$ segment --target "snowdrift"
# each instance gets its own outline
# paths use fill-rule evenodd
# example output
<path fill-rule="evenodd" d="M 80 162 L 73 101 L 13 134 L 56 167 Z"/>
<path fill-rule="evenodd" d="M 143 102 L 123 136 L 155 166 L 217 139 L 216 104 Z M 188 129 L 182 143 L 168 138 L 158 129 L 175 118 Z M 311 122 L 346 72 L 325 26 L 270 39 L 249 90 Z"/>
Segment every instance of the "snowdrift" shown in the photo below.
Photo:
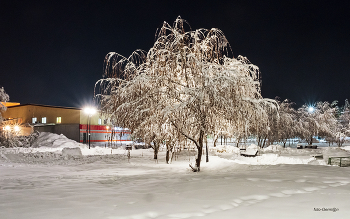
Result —
<path fill-rule="evenodd" d="M 238 154 L 240 153 L 240 149 L 238 147 L 229 145 L 218 145 L 215 147 L 210 148 L 211 151 L 217 153 L 231 153 Z"/>
<path fill-rule="evenodd" d="M 34 148 L 46 147 L 51 148 L 69 148 L 82 147 L 86 147 L 85 145 L 77 142 L 68 138 L 62 134 L 59 135 L 57 134 L 46 132 L 41 132 L 39 136 L 32 146 Z"/>

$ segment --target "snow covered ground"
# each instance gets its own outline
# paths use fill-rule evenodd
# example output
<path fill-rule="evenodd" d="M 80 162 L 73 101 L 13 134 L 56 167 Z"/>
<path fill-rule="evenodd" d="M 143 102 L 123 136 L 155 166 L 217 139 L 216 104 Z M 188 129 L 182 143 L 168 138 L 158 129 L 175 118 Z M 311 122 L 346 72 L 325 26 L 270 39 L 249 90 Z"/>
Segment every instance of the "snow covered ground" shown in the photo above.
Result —
<path fill-rule="evenodd" d="M 0 149 L 0 218 L 12 219 L 19 218 L 33 219 L 44 218 L 104 218 L 108 219 L 127 218 L 137 219 L 148 218 L 296 218 L 347 218 L 350 212 L 349 198 L 350 194 L 350 168 L 326 165 L 327 156 L 349 156 L 349 147 L 344 150 L 337 148 L 326 148 L 301 150 L 271 146 L 259 152 L 259 156 L 251 158 L 239 156 L 237 149 L 227 146 L 210 149 L 209 163 L 205 163 L 205 156 L 202 162 L 201 172 L 193 173 L 188 166 L 194 159 L 195 151 L 183 151 L 178 154 L 172 164 L 165 164 L 165 151 L 160 151 L 158 163 L 153 160 L 153 151 L 149 149 L 132 150 L 130 160 L 126 157 L 127 153 L 123 148 L 115 149 L 100 147 L 88 148 L 84 145 L 54 134 L 42 133 L 37 142 L 30 148 Z M 317 154 L 323 154 L 324 159 L 317 159 L 311 156 Z"/>

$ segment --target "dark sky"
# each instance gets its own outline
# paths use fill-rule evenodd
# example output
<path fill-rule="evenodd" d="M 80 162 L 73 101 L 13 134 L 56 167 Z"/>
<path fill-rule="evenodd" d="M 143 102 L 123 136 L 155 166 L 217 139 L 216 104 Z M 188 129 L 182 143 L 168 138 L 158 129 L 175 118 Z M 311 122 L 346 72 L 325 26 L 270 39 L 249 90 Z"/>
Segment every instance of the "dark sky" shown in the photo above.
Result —
<path fill-rule="evenodd" d="M 111 51 L 127 56 L 137 49 L 147 50 L 153 45 L 155 32 L 164 20 L 172 24 L 178 15 L 187 20 L 193 29 L 204 28 L 219 28 L 224 32 L 231 45 L 234 56 L 243 55 L 260 68 L 262 75 L 262 96 L 272 98 L 278 96 L 282 99 L 288 98 L 299 105 L 316 101 L 328 101 L 339 100 L 342 106 L 345 99 L 350 97 L 350 9 L 348 1 L 244 1 L 240 0 L 220 1 L 116 1 L 54 1 L 12 1 L 0 2 L 0 84 L 10 96 L 10 101 L 28 103 L 81 107 L 93 98 L 94 83 L 102 77 L 103 61 L 106 54 Z"/>

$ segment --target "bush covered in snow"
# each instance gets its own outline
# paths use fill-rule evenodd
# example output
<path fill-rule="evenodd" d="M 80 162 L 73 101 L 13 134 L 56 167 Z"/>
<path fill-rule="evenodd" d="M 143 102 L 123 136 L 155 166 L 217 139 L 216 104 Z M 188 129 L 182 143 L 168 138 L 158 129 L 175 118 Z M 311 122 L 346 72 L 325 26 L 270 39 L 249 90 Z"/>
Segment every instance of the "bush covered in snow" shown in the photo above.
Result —
<path fill-rule="evenodd" d="M 31 147 L 37 139 L 39 136 L 39 132 L 36 131 L 31 134 L 27 136 L 10 136 L 10 137 L 2 135 L 0 137 L 0 145 L 6 147 L 11 147 L 9 148 L 16 147 Z"/>

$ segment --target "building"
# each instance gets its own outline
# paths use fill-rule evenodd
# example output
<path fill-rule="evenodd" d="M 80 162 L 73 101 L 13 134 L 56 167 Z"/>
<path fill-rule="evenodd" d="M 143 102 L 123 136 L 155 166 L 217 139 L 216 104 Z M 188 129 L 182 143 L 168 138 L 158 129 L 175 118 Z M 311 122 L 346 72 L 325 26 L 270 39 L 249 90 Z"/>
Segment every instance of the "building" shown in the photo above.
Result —
<path fill-rule="evenodd" d="M 88 143 L 88 135 L 90 132 L 90 142 L 93 143 L 123 142 L 130 141 L 130 130 L 125 129 L 108 125 L 108 120 L 102 116 L 98 112 L 94 113 L 88 113 L 84 110 L 79 108 L 43 105 L 37 104 L 16 104 L 6 103 L 7 110 L 2 113 L 5 123 L 10 124 L 19 124 L 23 126 L 31 127 L 30 130 L 42 132 L 48 132 L 65 135 L 66 137 L 79 142 L 84 143 Z M 29 134 L 28 131 L 23 131 L 23 135 Z"/>

